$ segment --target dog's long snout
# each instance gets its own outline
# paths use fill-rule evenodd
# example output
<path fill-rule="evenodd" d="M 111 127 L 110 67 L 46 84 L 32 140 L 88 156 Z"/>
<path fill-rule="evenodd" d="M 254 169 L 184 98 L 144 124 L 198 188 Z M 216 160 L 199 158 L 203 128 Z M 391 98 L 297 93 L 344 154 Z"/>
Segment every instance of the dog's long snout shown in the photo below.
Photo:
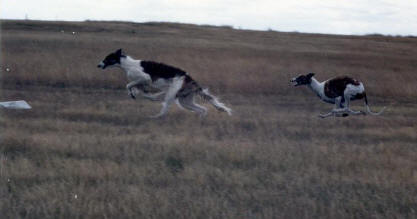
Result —
<path fill-rule="evenodd" d="M 103 68 L 104 70 L 105 64 L 102 62 L 101 62 L 96 66 L 99 68 Z"/>

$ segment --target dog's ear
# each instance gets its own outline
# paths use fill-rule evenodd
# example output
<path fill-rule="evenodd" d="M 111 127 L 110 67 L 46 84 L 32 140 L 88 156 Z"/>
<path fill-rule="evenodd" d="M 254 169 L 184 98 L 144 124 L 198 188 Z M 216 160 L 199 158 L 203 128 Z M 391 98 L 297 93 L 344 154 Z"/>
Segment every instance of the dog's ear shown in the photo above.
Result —
<path fill-rule="evenodd" d="M 308 78 L 312 78 L 315 74 L 316 73 L 311 73 L 307 74 L 307 76 Z"/>
<path fill-rule="evenodd" d="M 121 48 L 117 50 L 116 53 L 119 57 L 120 56 L 122 55 L 122 49 Z"/>

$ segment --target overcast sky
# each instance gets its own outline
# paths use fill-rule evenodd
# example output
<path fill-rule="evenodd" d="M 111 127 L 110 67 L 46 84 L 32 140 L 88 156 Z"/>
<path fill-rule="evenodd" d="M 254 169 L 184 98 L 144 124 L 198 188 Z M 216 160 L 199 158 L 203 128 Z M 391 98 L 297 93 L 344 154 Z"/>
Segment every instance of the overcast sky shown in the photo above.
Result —
<path fill-rule="evenodd" d="M 116 20 L 140 22 L 157 21 L 179 22 L 199 24 L 228 25 L 238 28 L 261 30 L 293 31 L 315 33 L 354 34 L 370 34 L 377 33 L 389 35 L 412 35 L 417 36 L 417 0 L 0 0 L 0 19 L 21 19 L 52 20 L 72 20 L 76 21 L 91 20 Z"/>

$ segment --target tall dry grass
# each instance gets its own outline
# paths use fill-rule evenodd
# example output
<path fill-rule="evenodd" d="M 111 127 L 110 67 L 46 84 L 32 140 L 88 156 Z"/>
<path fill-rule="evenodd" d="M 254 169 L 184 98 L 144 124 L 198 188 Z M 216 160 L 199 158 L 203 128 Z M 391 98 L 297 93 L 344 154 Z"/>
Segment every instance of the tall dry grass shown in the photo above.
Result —
<path fill-rule="evenodd" d="M 301 73 L 316 72 L 319 79 L 324 80 L 335 75 L 349 74 L 363 80 L 371 92 L 377 96 L 403 96 L 412 98 L 416 97 L 417 89 L 414 83 L 417 79 L 415 72 L 416 67 L 415 56 L 417 52 L 416 38 L 408 37 L 395 38 L 391 37 L 375 36 L 356 37 L 352 36 L 314 35 L 306 34 L 233 30 L 229 28 L 204 27 L 182 24 L 147 23 L 143 24 L 106 22 L 67 23 L 51 22 L 43 23 L 41 27 L 35 22 L 23 22 L 4 21 L 2 37 L 4 54 L 3 62 L 13 70 L 9 73 L 3 73 L 5 85 L 9 82 L 13 85 L 17 83 L 44 85 L 69 86 L 123 88 L 124 76 L 116 71 L 101 71 L 94 66 L 109 53 L 119 48 L 124 48 L 126 52 L 135 58 L 161 61 L 184 69 L 197 79 L 211 86 L 231 92 L 282 94 L 295 94 L 299 92 L 287 88 L 289 78 Z M 392 87 L 392 81 L 397 85 Z M 262 86 L 252 86 L 258 83 Z M 75 35 L 70 34 L 75 31 Z"/>
<path fill-rule="evenodd" d="M 29 111 L 2 110 L 0 120 L 0 216 L 4 218 L 415 218 L 417 205 L 417 150 L 415 146 L 417 142 L 416 78 L 413 68 L 416 64 L 416 39 L 375 36 L 340 36 L 234 30 L 226 27 L 196 26 L 187 24 L 94 22 L 69 23 L 61 22 L 2 21 L 2 28 L 2 99 L 26 99 L 34 108 Z M 235 114 L 230 117 L 211 108 L 207 117 L 202 119 L 192 113 L 172 107 L 167 117 L 157 120 L 147 118 L 159 110 L 159 104 L 140 99 L 132 101 L 124 89 L 126 81 L 122 72 L 116 69 L 98 70 L 95 65 L 108 53 L 121 47 L 134 57 L 161 61 L 183 68 L 234 109 Z M 351 74 L 365 82 L 372 107 L 391 106 L 382 117 L 358 117 L 319 119 L 316 114 L 330 109 L 331 105 L 321 103 L 307 88 L 291 88 L 287 82 L 294 74 L 316 71 L 319 80 L 339 74 Z M 362 107 L 362 103 L 356 103 L 354 108 Z M 7 66 L 10 72 L 3 70 Z"/>

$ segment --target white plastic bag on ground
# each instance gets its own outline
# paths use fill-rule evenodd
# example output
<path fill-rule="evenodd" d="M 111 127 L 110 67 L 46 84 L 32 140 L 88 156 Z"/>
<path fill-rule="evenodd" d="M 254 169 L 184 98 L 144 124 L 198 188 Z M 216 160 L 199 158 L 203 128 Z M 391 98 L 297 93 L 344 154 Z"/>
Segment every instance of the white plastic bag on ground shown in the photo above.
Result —
<path fill-rule="evenodd" d="M 22 100 L 17 100 L 19 101 L 14 101 L 0 102 L 0 108 L 17 109 L 30 109 L 32 108 L 26 101 Z"/>

